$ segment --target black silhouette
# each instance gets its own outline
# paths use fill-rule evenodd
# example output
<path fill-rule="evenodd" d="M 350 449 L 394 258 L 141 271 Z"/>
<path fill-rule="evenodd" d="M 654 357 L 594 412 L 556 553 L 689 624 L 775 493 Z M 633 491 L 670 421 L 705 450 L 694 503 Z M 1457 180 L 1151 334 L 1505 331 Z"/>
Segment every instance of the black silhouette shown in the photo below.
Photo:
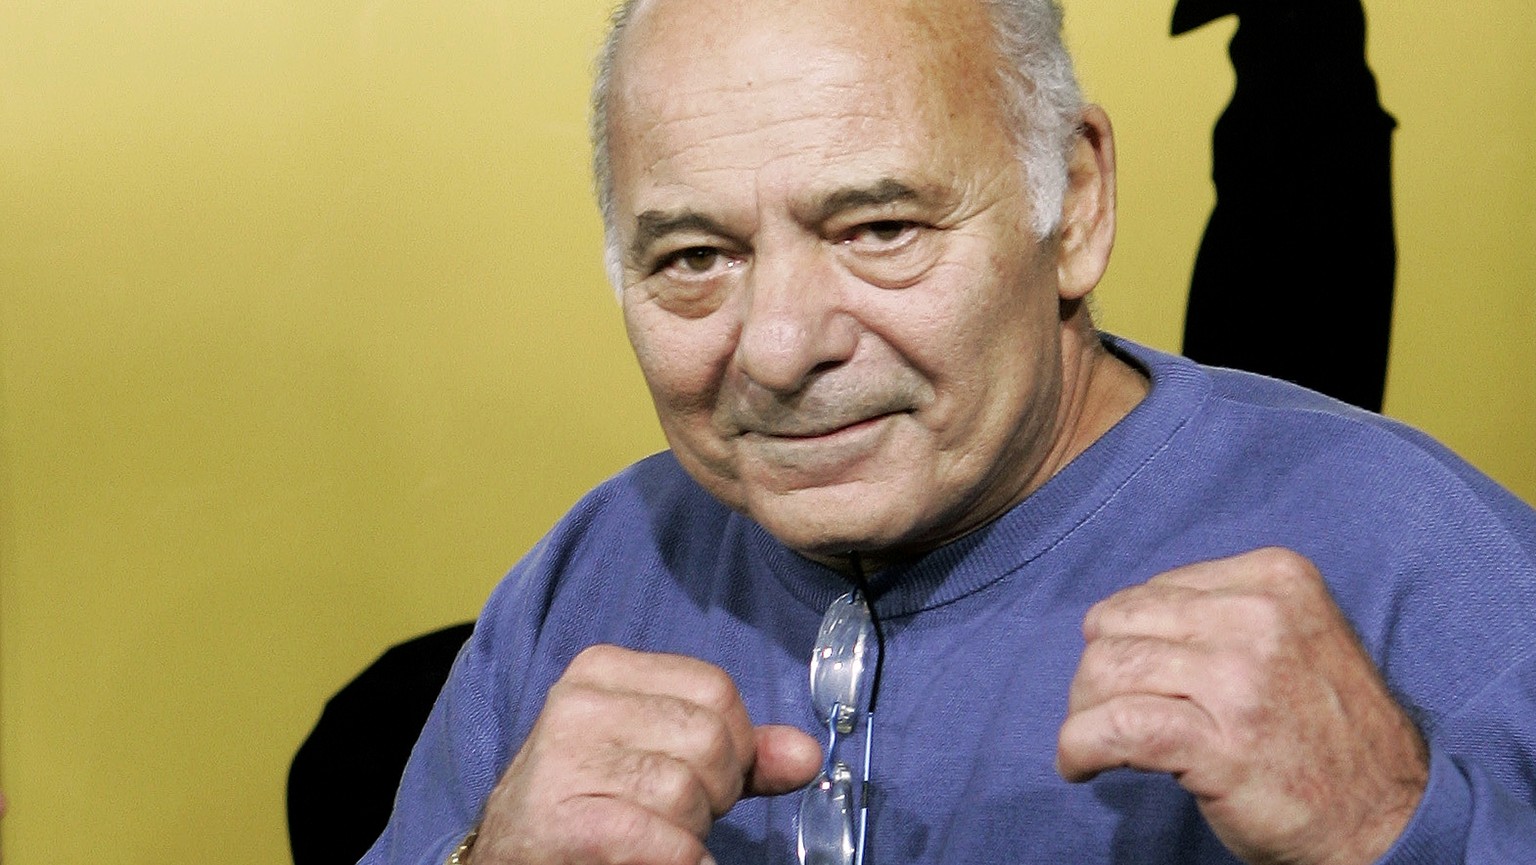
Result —
<path fill-rule="evenodd" d="M 1380 106 L 1375 80 L 1365 60 L 1365 13 L 1359 0 L 1177 0 L 1171 31 L 1176 36 L 1232 13 L 1240 19 L 1229 52 L 1236 74 L 1235 94 L 1214 128 L 1213 176 L 1217 199 L 1195 263 L 1184 336 L 1184 353 L 1201 362 L 1244 369 L 1286 379 L 1376 412 L 1381 409 L 1389 344 L 1396 263 L 1391 187 L 1391 137 L 1396 121 Z"/>
<path fill-rule="evenodd" d="M 473 623 L 462 623 L 395 645 L 329 700 L 319 720 L 291 763 L 287 791 L 290 844 L 295 865 L 339 865 L 358 862 L 386 825 L 405 764 L 457 654 L 472 632 Z"/>

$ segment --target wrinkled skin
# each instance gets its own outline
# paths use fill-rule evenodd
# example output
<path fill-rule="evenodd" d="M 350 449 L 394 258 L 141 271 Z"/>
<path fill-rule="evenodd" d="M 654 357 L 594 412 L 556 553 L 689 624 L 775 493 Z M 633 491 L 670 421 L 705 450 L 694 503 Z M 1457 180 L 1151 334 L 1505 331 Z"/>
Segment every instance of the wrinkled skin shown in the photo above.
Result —
<path fill-rule="evenodd" d="M 1416 728 L 1397 705 L 1309 561 L 1287 550 L 1265 549 L 1228 559 L 1186 566 L 1111 596 L 1091 609 L 1084 623 L 1086 648 L 1069 697 L 1069 715 L 1059 735 L 1058 767 L 1065 778 L 1079 781 L 1120 766 L 1172 774 L 1192 794 L 1220 839 L 1247 863 L 1372 863 L 1392 845 L 1413 813 L 1427 782 L 1427 753 Z"/>

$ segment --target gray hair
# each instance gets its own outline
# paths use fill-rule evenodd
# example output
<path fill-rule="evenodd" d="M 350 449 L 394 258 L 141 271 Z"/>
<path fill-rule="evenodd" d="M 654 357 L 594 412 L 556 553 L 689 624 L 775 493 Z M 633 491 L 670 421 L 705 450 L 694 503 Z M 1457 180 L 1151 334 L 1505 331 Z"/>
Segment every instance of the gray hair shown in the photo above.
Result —
<path fill-rule="evenodd" d="M 1067 183 L 1068 157 L 1076 138 L 1083 100 L 1062 35 L 1062 12 L 1058 0 L 982 0 L 986 5 L 1001 61 L 998 72 L 1006 103 L 1005 107 L 1028 182 L 1033 231 L 1041 240 L 1052 235 L 1059 226 Z M 639 0 L 625 0 L 612 15 L 607 35 L 598 58 L 591 100 L 591 132 L 595 189 L 605 228 L 605 262 L 611 283 L 618 288 L 620 268 L 610 151 L 608 113 L 619 45 Z"/>

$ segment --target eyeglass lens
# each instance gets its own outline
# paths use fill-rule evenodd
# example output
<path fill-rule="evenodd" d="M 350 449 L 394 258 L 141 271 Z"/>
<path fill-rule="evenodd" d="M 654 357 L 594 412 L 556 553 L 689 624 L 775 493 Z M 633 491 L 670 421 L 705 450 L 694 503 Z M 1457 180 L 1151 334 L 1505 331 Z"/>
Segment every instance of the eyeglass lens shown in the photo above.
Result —
<path fill-rule="evenodd" d="M 872 718 L 862 710 L 871 687 L 868 674 L 872 637 L 877 636 L 868 605 L 858 593 L 849 593 L 832 602 L 822 621 L 810 665 L 810 689 L 813 706 L 828 732 L 826 766 L 802 795 L 798 824 L 799 861 L 804 865 L 862 865 L 867 804 L 861 801 L 869 780 Z M 856 783 L 849 765 L 836 757 L 838 739 L 852 733 L 862 719 L 866 723 L 861 783 Z"/>

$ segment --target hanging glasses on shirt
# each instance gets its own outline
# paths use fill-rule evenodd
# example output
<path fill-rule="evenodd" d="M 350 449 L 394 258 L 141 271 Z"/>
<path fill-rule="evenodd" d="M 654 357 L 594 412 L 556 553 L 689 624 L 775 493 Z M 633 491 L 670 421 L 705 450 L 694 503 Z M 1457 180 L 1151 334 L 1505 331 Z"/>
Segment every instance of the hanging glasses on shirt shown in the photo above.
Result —
<path fill-rule="evenodd" d="M 810 691 L 813 704 L 827 735 L 826 757 L 822 773 L 802 792 L 797 833 L 800 865 L 865 865 L 874 714 L 883 653 L 883 632 L 866 599 L 867 592 L 860 588 L 833 601 L 821 623 L 810 664 Z M 860 768 L 857 778 L 844 755 L 852 747 Z"/>

